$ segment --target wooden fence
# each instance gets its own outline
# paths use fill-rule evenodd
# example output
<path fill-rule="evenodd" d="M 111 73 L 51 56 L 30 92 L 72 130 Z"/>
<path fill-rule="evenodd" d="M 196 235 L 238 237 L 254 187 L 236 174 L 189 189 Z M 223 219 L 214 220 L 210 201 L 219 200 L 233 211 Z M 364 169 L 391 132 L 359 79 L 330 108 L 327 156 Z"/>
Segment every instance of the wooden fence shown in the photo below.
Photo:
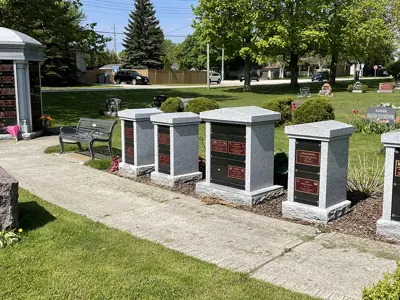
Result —
<path fill-rule="evenodd" d="M 207 84 L 207 72 L 203 71 L 176 71 L 154 70 L 149 70 L 135 70 L 140 74 L 149 78 L 150 84 L 157 85 L 180 84 Z M 88 70 L 86 73 L 85 80 L 86 84 L 104 83 L 102 75 L 106 74 L 112 75 L 111 71 L 105 70 Z M 114 76 L 110 76 L 111 78 Z M 99 82 L 99 78 L 101 82 Z"/>

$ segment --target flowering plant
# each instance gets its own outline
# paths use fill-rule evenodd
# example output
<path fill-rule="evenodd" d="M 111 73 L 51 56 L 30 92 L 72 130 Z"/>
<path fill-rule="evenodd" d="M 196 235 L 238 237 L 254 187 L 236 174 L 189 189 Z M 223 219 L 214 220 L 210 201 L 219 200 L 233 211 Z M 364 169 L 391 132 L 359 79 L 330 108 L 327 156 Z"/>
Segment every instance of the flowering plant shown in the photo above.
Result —
<path fill-rule="evenodd" d="M 118 156 L 113 156 L 112 158 L 111 167 L 109 168 L 109 172 L 112 173 L 118 172 L 119 170 L 119 163 L 123 162 L 122 161 L 122 159 L 120 155 L 116 155 Z"/>
<path fill-rule="evenodd" d="M 354 126 L 356 132 L 360 132 L 370 134 L 374 133 L 377 134 L 382 134 L 393 130 L 400 129 L 400 118 L 397 118 L 393 124 L 391 125 L 387 123 L 368 120 L 365 115 L 359 115 L 359 111 L 357 110 L 353 110 L 353 117 L 351 118 L 347 117 L 347 119 L 348 123 Z"/>
<path fill-rule="evenodd" d="M 4 248 L 8 246 L 11 246 L 15 244 L 19 241 L 20 241 L 21 237 L 20 233 L 24 232 L 23 231 L 21 228 L 17 230 L 19 234 L 18 234 L 13 231 L 0 231 L 0 248 Z"/>
<path fill-rule="evenodd" d="M 40 118 L 42 121 L 43 128 L 49 128 L 55 124 L 55 120 L 49 115 L 42 115 Z"/>
<path fill-rule="evenodd" d="M 387 107 L 396 109 L 400 109 L 400 107 L 399 106 L 395 106 L 395 104 L 387 103 L 380 103 L 378 104 L 374 104 L 378 107 Z"/>

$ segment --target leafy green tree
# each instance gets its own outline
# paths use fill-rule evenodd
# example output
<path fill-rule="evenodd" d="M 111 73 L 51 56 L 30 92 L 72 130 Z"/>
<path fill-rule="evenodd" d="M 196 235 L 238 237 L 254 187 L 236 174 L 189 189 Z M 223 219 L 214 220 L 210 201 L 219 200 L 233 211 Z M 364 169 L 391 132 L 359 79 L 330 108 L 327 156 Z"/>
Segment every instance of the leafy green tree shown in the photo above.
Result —
<path fill-rule="evenodd" d="M 176 62 L 176 50 L 177 44 L 173 43 L 171 40 L 167 39 L 165 39 L 163 43 L 163 56 L 168 58 L 168 60 L 171 64 Z"/>
<path fill-rule="evenodd" d="M 245 73 L 244 90 L 250 90 L 250 80 L 251 62 L 258 56 L 257 42 L 260 37 L 260 33 L 264 31 L 264 27 L 269 24 L 267 19 L 263 20 L 260 17 L 260 12 L 264 12 L 269 11 L 269 5 L 268 1 L 258 0 L 238 0 L 234 1 L 228 0 L 199 0 L 197 5 L 193 10 L 196 17 L 194 25 L 203 44 L 210 43 L 212 48 L 216 48 L 220 49 L 224 46 L 227 55 L 232 57 L 238 55 L 244 59 L 245 65 Z"/>
<path fill-rule="evenodd" d="M 86 54 L 85 59 L 87 68 L 93 69 L 95 68 L 99 68 L 105 65 L 110 64 L 118 64 L 120 63 L 120 59 L 116 53 L 108 49 L 104 51 L 99 51 L 91 55 Z"/>
<path fill-rule="evenodd" d="M 159 69 L 163 67 L 163 50 L 164 34 L 155 15 L 154 6 L 150 0 L 135 0 L 135 8 L 130 14 L 130 19 L 126 28 L 125 26 L 126 34 L 123 45 L 125 48 L 127 55 L 125 59 L 125 63 L 127 67 L 141 69 L 139 68 Z"/>
<path fill-rule="evenodd" d="M 398 61 L 393 62 L 389 64 L 388 64 L 386 68 L 389 74 L 390 75 L 391 75 L 396 79 L 398 79 L 400 76 L 400 60 L 396 60 Z"/>

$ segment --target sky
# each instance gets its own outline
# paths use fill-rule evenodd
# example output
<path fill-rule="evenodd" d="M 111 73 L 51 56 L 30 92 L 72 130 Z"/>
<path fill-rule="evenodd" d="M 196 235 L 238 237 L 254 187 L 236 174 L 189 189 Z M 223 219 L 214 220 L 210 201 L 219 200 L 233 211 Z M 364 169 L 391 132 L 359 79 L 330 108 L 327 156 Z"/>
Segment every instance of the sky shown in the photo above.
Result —
<path fill-rule="evenodd" d="M 113 37 L 114 23 L 116 28 L 117 53 L 123 50 L 122 41 L 124 37 L 125 27 L 127 25 L 130 13 L 134 7 L 134 0 L 81 0 L 83 11 L 87 18 L 85 23 L 97 23 L 96 31 L 110 37 Z M 190 5 L 196 5 L 198 0 L 152 0 L 155 7 L 157 17 L 167 39 L 177 43 L 183 41 L 187 35 L 193 32 L 191 26 L 193 15 Z M 114 41 L 110 41 L 107 46 L 110 50 L 114 50 Z"/>

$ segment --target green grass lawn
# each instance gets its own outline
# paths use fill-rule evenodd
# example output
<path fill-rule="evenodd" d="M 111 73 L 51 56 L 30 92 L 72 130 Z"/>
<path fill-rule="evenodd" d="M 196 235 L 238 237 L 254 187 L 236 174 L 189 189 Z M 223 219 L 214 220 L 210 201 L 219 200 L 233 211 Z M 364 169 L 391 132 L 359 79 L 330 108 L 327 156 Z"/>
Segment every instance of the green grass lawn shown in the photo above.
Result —
<path fill-rule="evenodd" d="M 124 90 L 89 92 L 43 93 L 43 100 L 44 112 L 55 118 L 58 125 L 75 125 L 80 117 L 104 118 L 99 113 L 105 108 L 105 100 L 112 97 L 122 98 L 122 109 L 143 108 L 152 104 L 153 97 L 157 95 L 177 96 L 186 98 L 204 96 L 218 101 L 220 107 L 248 106 L 253 105 L 259 106 L 263 103 L 285 95 L 297 98 L 299 88 L 292 88 L 287 85 L 276 85 L 272 86 L 252 86 L 252 92 L 243 92 L 241 87 L 214 88 L 210 90 L 204 88 L 188 89 L 156 90 Z M 372 88 L 367 94 L 354 94 L 346 91 L 347 85 L 352 82 L 338 82 L 333 88 L 334 96 L 331 100 L 335 109 L 336 120 L 346 122 L 346 116 L 351 116 L 355 109 L 359 110 L 360 114 L 366 114 L 368 107 L 373 106 L 377 103 L 384 102 L 390 102 L 400 106 L 400 93 L 388 94 L 380 94 L 376 92 L 380 81 L 372 79 L 362 81 Z M 356 160 L 359 154 L 378 155 L 381 147 L 380 135 L 355 133 L 350 142 L 350 160 Z M 275 149 L 287 152 L 288 148 L 288 140 L 282 128 L 276 128 Z M 120 149 L 121 145 L 120 126 L 119 124 L 114 131 L 114 147 Z M 301 85 L 311 87 L 311 93 L 316 95 L 322 85 L 321 83 L 310 83 Z M 204 126 L 200 126 L 200 154 L 204 155 Z"/>
<path fill-rule="evenodd" d="M 233 299 L 310 300 L 315 298 L 292 292 L 276 286 L 250 278 L 247 274 L 232 272 L 184 255 L 147 241 L 136 238 L 127 233 L 107 227 L 48 203 L 23 190 L 20 190 L 20 226 L 24 229 L 22 242 L 13 247 L 0 249 L 0 299 L 140 299 L 176 300 L 181 299 Z"/>

